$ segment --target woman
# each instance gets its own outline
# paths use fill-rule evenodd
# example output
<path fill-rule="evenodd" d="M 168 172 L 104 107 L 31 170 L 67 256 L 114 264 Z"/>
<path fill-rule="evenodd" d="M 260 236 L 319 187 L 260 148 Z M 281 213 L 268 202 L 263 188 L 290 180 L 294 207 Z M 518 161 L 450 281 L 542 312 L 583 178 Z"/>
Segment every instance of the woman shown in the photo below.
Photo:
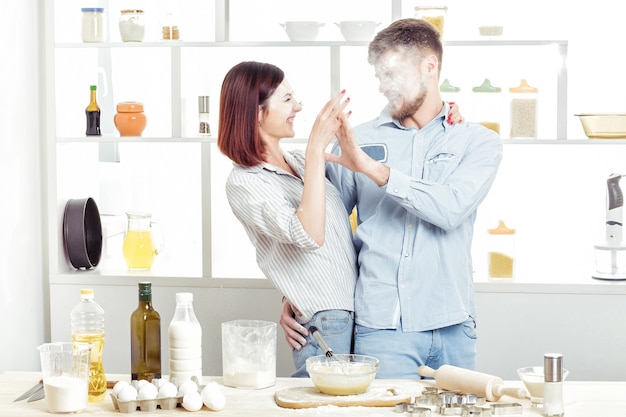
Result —
<path fill-rule="evenodd" d="M 349 102 L 344 90 L 328 102 L 319 113 L 310 133 L 305 152 L 300 150 L 288 151 L 281 148 L 280 140 L 295 137 L 293 119 L 302 109 L 282 71 L 274 65 L 256 62 L 242 62 L 231 69 L 225 77 L 221 90 L 218 141 L 218 148 L 235 163 L 226 183 L 226 194 L 233 212 L 242 224 L 255 248 L 260 269 L 283 294 L 285 303 L 289 303 L 295 311 L 295 319 L 306 329 L 315 325 L 335 353 L 350 353 L 354 320 L 354 291 L 357 275 L 356 258 L 349 219 L 338 192 L 325 177 L 325 151 L 341 124 L 341 115 Z M 296 370 L 291 376 L 306 377 L 305 361 L 308 357 L 325 354 L 309 333 L 303 346 L 294 346 L 293 357 Z"/>

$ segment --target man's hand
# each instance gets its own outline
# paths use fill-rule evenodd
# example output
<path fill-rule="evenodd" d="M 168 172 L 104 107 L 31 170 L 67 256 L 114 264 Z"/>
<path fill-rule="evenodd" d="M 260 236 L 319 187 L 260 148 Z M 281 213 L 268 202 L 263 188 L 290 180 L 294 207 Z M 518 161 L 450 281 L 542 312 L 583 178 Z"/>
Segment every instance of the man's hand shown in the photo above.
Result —
<path fill-rule="evenodd" d="M 308 335 L 308 331 L 295 320 L 295 316 L 299 316 L 302 314 L 285 298 L 283 298 L 283 303 L 279 323 L 283 330 L 287 343 L 294 349 L 300 351 L 306 344 L 306 340 L 304 336 Z"/>

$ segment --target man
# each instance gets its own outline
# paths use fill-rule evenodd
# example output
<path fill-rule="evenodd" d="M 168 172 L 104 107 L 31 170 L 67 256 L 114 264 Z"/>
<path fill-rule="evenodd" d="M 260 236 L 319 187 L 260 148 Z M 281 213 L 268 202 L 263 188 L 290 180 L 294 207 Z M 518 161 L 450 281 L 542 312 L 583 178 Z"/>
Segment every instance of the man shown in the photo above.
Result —
<path fill-rule="evenodd" d="M 497 134 L 476 123 L 446 124 L 449 107 L 440 97 L 439 84 L 443 48 L 437 30 L 425 21 L 417 19 L 401 19 L 379 32 L 369 46 L 368 60 L 374 67 L 380 90 L 389 102 L 378 117 L 351 130 L 345 116 L 343 133 L 338 134 L 338 144 L 328 158 L 327 175 L 339 190 L 348 213 L 356 206 L 358 215 L 358 225 L 354 238 L 359 260 L 359 274 L 355 296 L 355 319 L 354 352 L 380 358 L 379 378 L 416 378 L 418 365 L 426 365 L 436 369 L 444 363 L 471 369 L 475 368 L 476 327 L 471 252 L 473 229 L 477 208 L 486 196 L 493 182 L 502 157 L 502 144 Z M 304 339 L 295 333 L 307 334 L 295 325 L 289 305 L 285 303 L 281 316 L 281 325 L 292 346 Z"/>

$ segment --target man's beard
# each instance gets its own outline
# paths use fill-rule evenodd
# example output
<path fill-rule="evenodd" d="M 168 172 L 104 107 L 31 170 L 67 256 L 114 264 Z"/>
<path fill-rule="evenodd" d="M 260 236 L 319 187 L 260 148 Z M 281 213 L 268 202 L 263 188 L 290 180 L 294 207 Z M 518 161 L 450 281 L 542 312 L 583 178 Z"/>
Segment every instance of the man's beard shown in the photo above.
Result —
<path fill-rule="evenodd" d="M 390 115 L 395 119 L 401 121 L 414 115 L 421 107 L 425 100 L 425 93 L 423 92 L 418 96 L 413 101 L 409 102 L 405 100 L 401 103 L 403 104 L 399 107 L 394 107 L 392 103 L 390 109 Z"/>

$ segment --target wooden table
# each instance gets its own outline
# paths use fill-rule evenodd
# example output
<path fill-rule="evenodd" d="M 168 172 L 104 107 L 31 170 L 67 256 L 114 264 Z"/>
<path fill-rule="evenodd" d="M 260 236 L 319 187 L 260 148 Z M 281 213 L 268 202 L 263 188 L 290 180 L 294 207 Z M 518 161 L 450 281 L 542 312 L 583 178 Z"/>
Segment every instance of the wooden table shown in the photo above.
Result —
<path fill-rule="evenodd" d="M 398 417 L 404 415 L 395 412 L 393 407 L 345 407 L 327 406 L 303 409 L 291 409 L 278 407 L 274 400 L 274 393 L 279 389 L 291 387 L 312 386 L 310 379 L 294 378 L 278 378 L 275 387 L 258 390 L 245 390 L 221 386 L 226 399 L 226 406 L 221 412 L 212 412 L 205 407 L 197 413 L 191 413 L 180 407 L 172 410 L 164 410 L 158 409 L 152 413 L 137 411 L 133 413 L 121 413 L 115 409 L 110 396 L 100 402 L 88 404 L 87 409 L 80 415 L 109 416 L 120 417 L 126 415 L 138 417 L 149 416 L 166 416 L 186 414 L 213 415 L 217 417 L 322 416 L 394 416 Z M 626 417 L 626 382 L 596 382 L 566 381 L 564 385 L 565 417 Z M 31 387 L 42 377 L 39 372 L 6 372 L 0 375 L 0 416 L 15 417 L 50 416 L 45 399 L 30 403 L 25 401 L 13 402 L 14 399 Z M 392 385 L 418 396 L 425 386 L 433 386 L 433 381 L 405 380 L 378 380 L 374 382 Z M 540 410 L 530 407 L 529 401 L 503 397 L 500 402 L 517 402 L 523 405 L 523 416 L 541 416 Z M 131 381 L 129 375 L 109 374 L 107 379 Z M 221 377 L 203 377 L 202 384 L 214 381 L 221 383 Z M 520 381 L 507 381 L 507 385 L 521 386 Z M 438 416 L 438 412 L 433 412 L 431 416 Z"/>

